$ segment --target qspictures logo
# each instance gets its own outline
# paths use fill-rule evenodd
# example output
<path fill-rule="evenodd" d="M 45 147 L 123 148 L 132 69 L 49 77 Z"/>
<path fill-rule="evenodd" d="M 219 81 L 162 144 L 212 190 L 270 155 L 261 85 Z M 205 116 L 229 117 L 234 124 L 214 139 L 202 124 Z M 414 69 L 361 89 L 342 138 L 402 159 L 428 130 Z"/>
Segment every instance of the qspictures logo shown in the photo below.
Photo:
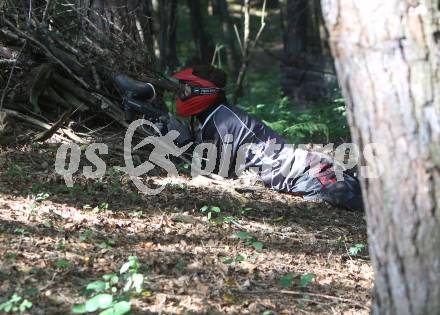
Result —
<path fill-rule="evenodd" d="M 177 130 L 171 130 L 164 136 L 156 125 L 147 120 L 141 119 L 132 122 L 127 129 L 124 139 L 124 158 L 125 166 L 120 167 L 120 170 L 126 173 L 140 192 L 149 195 L 157 195 L 165 188 L 165 184 L 152 189 L 143 183 L 142 176 L 146 175 L 157 167 L 163 169 L 169 177 L 178 175 L 177 167 L 171 160 L 172 156 L 178 158 L 192 147 L 191 176 L 212 174 L 218 165 L 218 174 L 224 177 L 229 175 L 232 164 L 236 175 L 240 176 L 244 170 L 250 169 L 260 175 L 268 174 L 275 171 L 286 180 L 297 176 L 307 169 L 309 176 L 318 173 L 321 159 L 329 156 L 319 153 L 313 154 L 315 161 L 307 160 L 309 156 L 305 145 L 285 145 L 277 144 L 273 138 L 265 143 L 246 143 L 242 145 L 232 154 L 233 135 L 226 135 L 220 149 L 212 143 L 196 143 L 191 142 L 182 147 L 177 146 L 175 140 L 181 135 Z M 55 166 L 55 171 L 63 177 L 67 186 L 72 187 L 74 183 L 73 175 L 79 171 L 81 152 L 79 145 L 72 143 L 60 145 L 57 151 Z M 332 161 L 332 169 L 335 173 L 338 181 L 344 180 L 343 171 L 358 166 L 361 155 L 359 149 L 355 144 L 345 143 L 338 146 L 334 151 L 334 157 Z M 82 170 L 85 177 L 91 179 L 101 179 L 105 174 L 108 165 L 98 156 L 108 154 L 108 146 L 104 143 L 91 143 L 87 148 L 84 154 L 88 161 L 94 165 L 95 171 L 92 166 L 84 166 Z M 360 176 L 368 178 L 377 178 L 383 173 L 384 168 L 380 158 L 386 155 L 386 147 L 379 144 L 368 144 L 363 151 L 364 160 L 369 164 L 359 167 Z M 148 144 L 153 148 L 146 161 L 136 166 L 133 161 L 132 152 Z M 138 144 L 133 147 L 132 141 L 137 128 L 146 126 L 155 131 L 156 135 L 148 136 Z M 281 166 L 279 157 L 281 150 L 291 164 Z M 314 145 L 322 151 L 332 151 L 334 144 L 325 145 Z M 71 155 L 67 164 L 69 150 Z M 289 155 L 296 157 L 289 160 Z M 231 161 L 234 157 L 236 161 Z"/>

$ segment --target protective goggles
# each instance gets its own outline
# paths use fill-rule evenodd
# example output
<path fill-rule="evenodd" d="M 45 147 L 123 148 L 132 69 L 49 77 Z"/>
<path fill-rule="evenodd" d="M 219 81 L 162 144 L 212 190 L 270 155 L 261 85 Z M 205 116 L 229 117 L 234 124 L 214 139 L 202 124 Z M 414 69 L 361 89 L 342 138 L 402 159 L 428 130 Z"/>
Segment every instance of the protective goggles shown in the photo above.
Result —
<path fill-rule="evenodd" d="M 178 97 L 183 101 L 185 101 L 193 97 L 198 96 L 203 96 L 210 95 L 224 91 L 224 89 L 216 87 L 201 87 L 192 85 L 188 83 L 183 83 L 180 90 L 178 94 Z"/>

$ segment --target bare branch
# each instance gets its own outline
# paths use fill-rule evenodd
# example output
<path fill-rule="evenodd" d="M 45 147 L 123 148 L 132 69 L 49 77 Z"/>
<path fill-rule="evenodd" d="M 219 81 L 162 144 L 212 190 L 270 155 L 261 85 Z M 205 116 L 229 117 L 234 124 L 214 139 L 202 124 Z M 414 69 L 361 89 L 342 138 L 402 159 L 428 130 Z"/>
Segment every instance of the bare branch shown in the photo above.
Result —
<path fill-rule="evenodd" d="M 0 112 L 2 109 L 3 105 L 5 97 L 6 97 L 7 91 L 15 69 L 16 68 L 17 60 L 19 59 L 22 52 L 26 45 L 26 42 L 25 42 L 20 51 L 17 57 L 13 63 L 12 68 L 9 75 L 7 83 L 3 90 L 2 95 L 0 102 Z"/>
<path fill-rule="evenodd" d="M 240 50 L 242 55 L 244 55 L 244 50 L 243 46 L 239 33 L 238 29 L 236 24 L 234 24 L 234 28 L 236 37 L 239 44 Z"/>
<path fill-rule="evenodd" d="M 44 50 L 47 54 L 50 57 L 59 64 L 73 77 L 86 88 L 88 89 L 89 85 L 81 78 L 74 74 L 72 70 L 67 66 L 59 59 L 43 44 L 39 41 L 33 37 L 15 27 L 15 25 L 10 21 L 6 18 L 4 18 L 5 23 L 10 27 L 16 32 L 22 36 L 28 39 L 35 44 Z"/>
<path fill-rule="evenodd" d="M 252 52 L 256 45 L 266 25 L 265 21 L 266 13 L 266 6 L 267 0 L 264 0 L 263 4 L 260 28 L 254 40 L 252 42 L 250 39 L 250 0 L 244 0 L 244 16 L 245 14 L 244 23 L 244 35 L 242 49 L 242 54 L 243 58 L 241 67 L 237 78 L 235 90 L 233 96 L 233 103 L 235 104 L 241 91 L 243 82 L 245 76 Z M 239 33 L 235 27 L 237 35 Z"/>
<path fill-rule="evenodd" d="M 43 14 L 42 21 L 44 23 L 48 22 L 47 21 L 48 15 L 52 1 L 53 0 L 47 0 L 46 6 Z"/>

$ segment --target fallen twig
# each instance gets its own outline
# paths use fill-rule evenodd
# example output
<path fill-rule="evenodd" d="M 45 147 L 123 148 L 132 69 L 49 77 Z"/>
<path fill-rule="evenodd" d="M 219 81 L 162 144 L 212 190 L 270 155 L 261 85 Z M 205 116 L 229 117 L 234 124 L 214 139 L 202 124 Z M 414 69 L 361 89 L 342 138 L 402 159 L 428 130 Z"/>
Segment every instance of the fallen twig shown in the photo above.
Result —
<path fill-rule="evenodd" d="M 334 296 L 318 293 L 306 292 L 302 291 L 280 290 L 262 290 L 248 291 L 244 291 L 234 290 L 234 293 L 241 294 L 251 295 L 256 294 L 274 294 L 297 295 L 307 295 L 313 297 L 328 299 L 351 304 L 360 308 L 368 310 L 370 308 L 365 305 L 351 299 Z"/>
<path fill-rule="evenodd" d="M 54 124 L 53 124 L 51 128 L 39 134 L 32 139 L 36 142 L 40 142 L 44 141 L 48 139 L 62 127 L 65 122 L 69 119 L 73 112 L 71 111 L 69 112 L 65 112 L 58 121 Z"/>
<path fill-rule="evenodd" d="M 2 112 L 7 113 L 5 114 L 27 122 L 37 126 L 44 129 L 49 130 L 52 128 L 52 125 L 46 123 L 34 118 L 23 114 L 13 110 L 6 109 L 2 109 Z M 87 144 L 89 143 L 85 140 L 81 138 L 71 131 L 67 129 L 60 129 L 67 137 L 76 142 L 83 144 Z"/>

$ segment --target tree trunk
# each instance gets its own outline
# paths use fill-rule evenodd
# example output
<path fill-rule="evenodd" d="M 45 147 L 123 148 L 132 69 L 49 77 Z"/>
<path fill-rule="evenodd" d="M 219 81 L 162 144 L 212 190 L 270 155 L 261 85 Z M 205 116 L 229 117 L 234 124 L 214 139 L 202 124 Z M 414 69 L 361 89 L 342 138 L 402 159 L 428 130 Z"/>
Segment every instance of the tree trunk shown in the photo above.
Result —
<path fill-rule="evenodd" d="M 191 26 L 194 40 L 199 54 L 200 63 L 210 64 L 213 56 L 214 48 L 212 43 L 207 34 L 206 35 L 205 24 L 203 14 L 206 8 L 204 7 L 205 3 L 204 1 L 196 0 L 188 0 L 188 4 L 190 11 Z"/>
<path fill-rule="evenodd" d="M 219 12 L 220 19 L 222 25 L 223 37 L 226 44 L 226 49 L 228 64 L 229 72 L 235 76 L 237 75 L 239 62 L 237 53 L 235 45 L 235 41 L 236 39 L 233 26 L 228 8 L 227 0 L 216 0 L 216 7 Z"/>
<path fill-rule="evenodd" d="M 323 22 L 321 12 L 320 0 L 287 0 L 286 4 L 282 6 L 284 53 L 285 68 L 283 66 L 284 76 L 283 85 L 285 94 L 298 103 L 308 106 L 307 104 L 332 95 L 337 87 L 337 81 L 333 66 L 333 62 L 327 44 L 327 35 L 323 30 Z"/>
<path fill-rule="evenodd" d="M 210 0 L 209 3 L 212 13 L 213 16 L 219 16 L 221 13 L 220 14 L 219 9 L 217 4 L 217 0 Z"/>
<path fill-rule="evenodd" d="M 440 126 L 439 33 L 439 7 L 437 1 L 371 0 L 367 1 L 347 0 L 322 0 L 323 11 L 330 37 L 330 42 L 340 83 L 347 101 L 349 121 L 354 141 L 362 147 L 370 143 L 381 143 L 387 148 L 388 153 L 379 160 L 383 167 L 383 174 L 378 178 L 362 179 L 363 194 L 366 205 L 371 258 L 375 272 L 374 304 L 373 314 L 440 314 Z"/>
<path fill-rule="evenodd" d="M 143 0 L 142 5 L 140 11 L 141 14 L 140 19 L 144 32 L 144 36 L 148 54 L 150 55 L 150 62 L 153 66 L 157 65 L 157 61 L 155 57 L 154 48 L 154 41 L 155 37 L 154 28 L 154 23 L 152 18 L 153 14 L 153 8 L 151 0 Z"/>
<path fill-rule="evenodd" d="M 178 0 L 171 0 L 170 17 L 169 21 L 168 40 L 168 44 L 167 63 L 170 71 L 173 72 L 180 63 L 177 54 L 177 34 L 178 12 Z"/>
<path fill-rule="evenodd" d="M 308 24 L 307 13 L 307 0 L 287 0 L 287 3 L 285 7 L 285 13 L 283 14 L 285 18 L 285 31 L 283 35 L 285 55 L 292 59 L 297 58 L 300 54 L 303 59 L 305 53 L 307 45 L 307 28 Z"/>
<path fill-rule="evenodd" d="M 158 42 L 158 58 L 160 61 L 161 70 L 168 70 L 172 72 L 178 65 L 179 61 L 177 55 L 177 49 L 176 45 L 177 35 L 176 31 L 177 23 L 177 8 L 178 4 L 177 0 L 158 0 L 157 4 L 155 17 L 156 21 L 156 31 Z"/>

